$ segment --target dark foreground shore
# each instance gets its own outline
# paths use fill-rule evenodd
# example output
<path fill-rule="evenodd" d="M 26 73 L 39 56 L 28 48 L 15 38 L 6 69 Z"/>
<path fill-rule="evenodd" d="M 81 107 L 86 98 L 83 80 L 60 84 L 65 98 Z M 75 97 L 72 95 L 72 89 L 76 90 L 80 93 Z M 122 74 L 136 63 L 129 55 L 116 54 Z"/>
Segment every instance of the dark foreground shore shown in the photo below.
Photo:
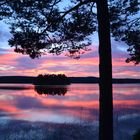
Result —
<path fill-rule="evenodd" d="M 36 122 L 19 120 L 1 119 L 0 120 L 0 139 L 3 140 L 98 140 L 98 134 L 99 136 L 98 127 L 98 123 L 92 123 L 86 122 L 82 123 L 61 123 L 41 122 Z M 132 129 L 133 130 L 129 131 L 126 129 L 127 123 L 126 125 L 126 120 L 122 120 L 122 121 L 117 122 L 117 126 L 115 122 L 114 125 L 114 140 L 133 140 L 133 137 L 136 132 L 139 129 L 132 125 Z M 129 123 L 131 122 L 130 120 Z M 133 120 L 132 123 L 133 125 Z"/>
<path fill-rule="evenodd" d="M 0 125 L 0 139 L 3 140 L 92 140 L 94 137 L 94 140 L 97 140 L 98 138 L 98 129 L 93 127 L 92 125 L 88 123 L 81 124 L 73 124 L 65 123 L 61 124 L 57 123 L 41 122 L 32 122 L 17 120 L 1 120 Z"/>

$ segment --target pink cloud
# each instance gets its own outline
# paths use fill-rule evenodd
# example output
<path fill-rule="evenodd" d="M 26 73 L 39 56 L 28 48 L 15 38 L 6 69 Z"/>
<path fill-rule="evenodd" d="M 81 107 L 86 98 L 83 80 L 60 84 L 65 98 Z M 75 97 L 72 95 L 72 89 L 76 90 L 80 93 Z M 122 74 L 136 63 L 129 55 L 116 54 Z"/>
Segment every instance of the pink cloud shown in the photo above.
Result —
<path fill-rule="evenodd" d="M 73 59 L 70 58 L 63 55 L 58 56 L 46 55 L 48 56 L 43 56 L 39 59 L 35 59 L 33 60 L 29 58 L 29 57 L 25 55 L 19 54 L 13 52 L 13 49 L 10 49 L 1 54 L 0 65 L 0 75 L 24 75 L 35 76 L 42 73 L 55 73 L 55 74 L 59 73 L 63 73 L 69 76 L 99 76 L 99 72 L 98 64 L 99 66 L 98 50 L 98 46 L 97 48 L 95 44 L 91 51 L 86 52 L 79 60 Z M 112 49 L 113 55 L 113 61 L 112 59 L 113 65 L 113 77 L 117 78 L 127 78 L 125 77 L 132 78 L 140 78 L 139 66 L 135 66 L 131 63 L 125 63 L 125 60 L 127 56 L 126 51 L 126 45 L 124 50 L 121 46 L 125 44 L 122 44 L 114 41 L 112 45 L 113 45 Z"/>

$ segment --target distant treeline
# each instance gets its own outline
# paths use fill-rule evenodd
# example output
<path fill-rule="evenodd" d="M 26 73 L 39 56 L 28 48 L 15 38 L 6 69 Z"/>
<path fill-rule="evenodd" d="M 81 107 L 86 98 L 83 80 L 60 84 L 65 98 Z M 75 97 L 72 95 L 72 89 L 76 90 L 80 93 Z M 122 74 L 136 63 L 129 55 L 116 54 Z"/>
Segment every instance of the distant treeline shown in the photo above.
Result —
<path fill-rule="evenodd" d="M 36 82 L 37 77 L 21 76 L 0 76 L 0 83 L 12 83 L 10 84 L 14 83 L 18 84 L 22 83 L 33 84 Z M 68 79 L 70 83 L 83 83 L 83 84 L 89 83 L 93 84 L 91 83 L 99 83 L 99 78 L 95 77 L 67 77 L 67 79 Z M 117 84 L 130 84 L 134 83 L 134 84 L 138 83 L 138 84 L 140 83 L 140 79 L 130 79 L 127 78 L 123 79 L 112 79 L 112 83 Z M 46 81 L 47 83 L 49 82 L 47 81 Z M 59 84 L 60 85 L 63 83 Z"/>
<path fill-rule="evenodd" d="M 66 75 L 62 74 L 54 75 L 56 74 L 43 74 L 45 75 L 39 74 L 41 75 L 38 75 L 34 82 L 35 85 L 66 85 L 70 84 L 70 80 L 69 79 Z"/>

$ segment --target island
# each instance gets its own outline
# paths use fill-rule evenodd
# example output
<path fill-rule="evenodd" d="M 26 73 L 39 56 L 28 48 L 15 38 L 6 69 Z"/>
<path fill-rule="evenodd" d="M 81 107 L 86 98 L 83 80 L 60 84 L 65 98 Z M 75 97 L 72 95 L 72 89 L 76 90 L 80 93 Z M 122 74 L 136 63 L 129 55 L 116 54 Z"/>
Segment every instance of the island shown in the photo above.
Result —
<path fill-rule="evenodd" d="M 41 74 L 37 76 L 33 83 L 36 85 L 69 85 L 70 83 L 70 81 L 68 77 L 64 74 L 56 74 L 58 75 L 54 74 L 45 74 L 43 75 Z"/>

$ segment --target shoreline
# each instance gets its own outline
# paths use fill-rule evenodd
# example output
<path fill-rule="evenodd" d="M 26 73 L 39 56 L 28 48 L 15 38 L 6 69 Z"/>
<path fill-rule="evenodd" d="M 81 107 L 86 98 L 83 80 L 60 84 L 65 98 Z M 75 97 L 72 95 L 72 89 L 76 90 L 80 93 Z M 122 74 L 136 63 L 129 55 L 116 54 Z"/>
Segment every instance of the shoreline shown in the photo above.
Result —
<path fill-rule="evenodd" d="M 34 82 L 36 79 L 36 77 L 26 76 L 0 76 L 0 84 L 7 84 L 5 83 L 10 84 L 34 84 Z M 68 77 L 70 81 L 71 84 L 98 84 L 99 82 L 99 78 L 97 77 Z M 113 78 L 112 80 L 112 84 L 140 84 L 140 79 L 123 78 Z"/>

